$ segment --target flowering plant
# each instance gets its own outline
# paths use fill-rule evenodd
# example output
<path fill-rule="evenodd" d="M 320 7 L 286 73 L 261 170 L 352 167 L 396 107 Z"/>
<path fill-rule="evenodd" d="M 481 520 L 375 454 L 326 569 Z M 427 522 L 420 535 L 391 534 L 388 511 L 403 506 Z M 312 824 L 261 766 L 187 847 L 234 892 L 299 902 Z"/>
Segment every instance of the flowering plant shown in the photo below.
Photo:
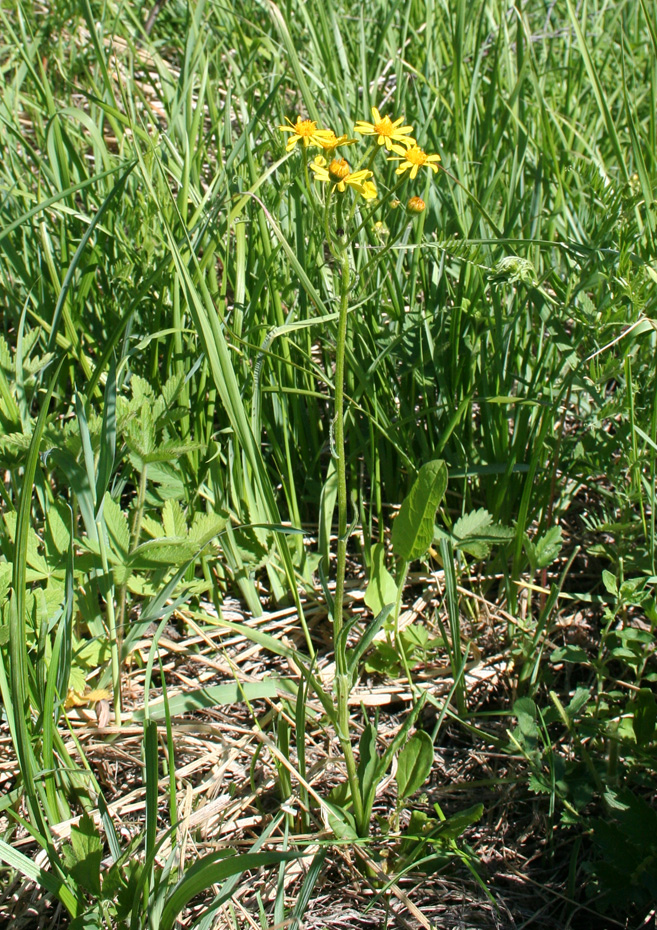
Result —
<path fill-rule="evenodd" d="M 377 781 L 408 733 L 422 705 L 418 700 L 400 733 L 399 738 L 364 780 L 363 766 L 356 763 L 350 725 L 349 697 L 357 678 L 357 660 L 347 646 L 347 638 L 353 622 L 343 616 L 347 546 L 349 537 L 345 442 L 345 355 L 348 327 L 349 299 L 352 287 L 355 239 L 362 228 L 368 226 L 374 238 L 381 232 L 382 221 L 374 222 L 374 214 L 384 208 L 394 210 L 401 203 L 396 194 L 409 182 L 415 180 L 421 167 L 426 167 L 434 174 L 438 173 L 439 155 L 426 153 L 417 143 L 412 126 L 404 124 L 404 117 L 382 116 L 378 108 L 372 107 L 373 122 L 357 121 L 353 132 L 373 142 L 359 160 L 356 155 L 351 162 L 337 152 L 340 148 L 354 145 L 358 140 L 329 128 L 318 128 L 317 121 L 301 118 L 279 127 L 280 131 L 290 135 L 285 147 L 289 153 L 300 144 L 307 196 L 314 214 L 323 223 L 324 237 L 338 272 L 339 311 L 337 328 L 332 429 L 332 449 L 337 477 L 338 530 L 334 595 L 326 594 L 331 619 L 335 660 L 334 697 L 329 696 L 308 667 L 303 672 L 305 680 L 315 691 L 335 727 L 345 758 L 349 795 L 342 812 L 359 837 L 368 835 Z M 379 152 L 384 152 L 387 161 L 400 162 L 395 172 L 398 180 L 390 190 L 383 191 L 381 182 L 375 178 L 374 163 Z M 414 194 L 407 202 L 406 213 L 411 221 L 425 211 L 425 200 Z M 389 604 L 375 619 L 365 638 L 366 645 L 394 608 Z M 403 224 L 397 235 L 383 245 L 380 254 L 386 253 L 404 232 Z M 393 619 L 397 623 L 403 579 Z M 310 160 L 306 150 L 310 148 L 322 150 Z M 365 728 L 369 739 L 372 734 L 372 723 Z M 367 647 L 362 645 L 358 657 Z M 361 764 L 364 751 L 361 744 Z"/>

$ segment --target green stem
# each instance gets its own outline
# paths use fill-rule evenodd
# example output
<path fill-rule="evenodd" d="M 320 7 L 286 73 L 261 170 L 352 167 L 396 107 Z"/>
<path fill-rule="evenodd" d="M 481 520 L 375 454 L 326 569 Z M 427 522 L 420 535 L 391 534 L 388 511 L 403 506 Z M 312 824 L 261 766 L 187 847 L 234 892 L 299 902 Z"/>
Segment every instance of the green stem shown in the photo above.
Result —
<path fill-rule="evenodd" d="M 114 597 L 106 546 L 104 526 L 100 520 L 96 521 L 102 569 L 106 584 L 105 596 L 107 609 L 107 617 L 110 642 L 113 692 L 115 719 L 116 726 L 121 727 L 122 722 L 121 705 L 121 671 L 119 645 L 117 635 L 117 629 L 114 605 Z"/>
<path fill-rule="evenodd" d="M 334 433 L 337 479 L 338 528 L 336 582 L 333 616 L 333 635 L 336 669 L 336 696 L 338 720 L 338 736 L 344 754 L 358 835 L 363 836 L 368 833 L 368 824 L 364 823 L 364 807 L 350 735 L 349 695 L 351 688 L 351 680 L 347 671 L 346 644 L 342 641 L 344 588 L 346 570 L 348 501 L 347 496 L 345 443 L 344 438 L 344 392 L 345 354 L 348 319 L 348 304 L 351 276 L 348 248 L 341 242 L 340 247 L 341 281 L 340 304 L 336 356 L 334 412 Z"/>
<path fill-rule="evenodd" d="M 336 355 L 334 413 L 334 441 L 335 447 L 337 479 L 338 531 L 336 581 L 334 615 L 334 639 L 338 640 L 343 624 L 343 610 L 344 588 L 346 566 L 348 506 L 346 480 L 346 468 L 344 434 L 344 385 L 346 340 L 348 320 L 348 300 L 351 272 L 347 250 L 343 248 L 340 255 L 341 267 L 341 290 Z M 336 664 L 338 673 L 344 672 L 344 664 L 341 664 L 341 657 L 336 654 Z"/>
<path fill-rule="evenodd" d="M 137 503 L 131 530 L 131 539 L 129 553 L 132 554 L 139 544 L 147 484 L 147 477 L 148 465 L 144 462 L 139 482 Z M 117 635 L 117 646 L 120 660 L 124 635 L 127 588 L 127 580 L 120 588 L 118 602 Z"/>

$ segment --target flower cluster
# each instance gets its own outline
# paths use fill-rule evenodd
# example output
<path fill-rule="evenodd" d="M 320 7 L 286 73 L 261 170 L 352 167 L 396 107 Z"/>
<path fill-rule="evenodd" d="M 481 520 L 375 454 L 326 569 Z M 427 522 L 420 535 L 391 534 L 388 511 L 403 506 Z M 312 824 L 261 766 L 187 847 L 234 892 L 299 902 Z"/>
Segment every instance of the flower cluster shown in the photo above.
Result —
<path fill-rule="evenodd" d="M 311 146 L 322 149 L 328 156 L 318 155 L 309 163 L 315 180 L 326 183 L 332 183 L 339 192 L 344 193 L 348 185 L 366 199 L 371 200 L 377 196 L 376 186 L 372 180 L 373 172 L 369 169 L 373 160 L 374 152 L 366 169 L 352 171 L 346 159 L 334 156 L 339 147 L 353 145 L 357 140 L 344 135 L 339 136 L 331 129 L 318 129 L 316 121 L 298 117 L 295 123 L 288 119 L 288 125 L 278 127 L 282 132 L 291 133 L 285 148 L 290 151 L 300 142 L 305 148 Z M 395 173 L 401 176 L 408 171 L 412 181 L 416 178 L 420 169 L 425 167 L 434 173 L 438 173 L 439 155 L 426 153 L 417 143 L 413 135 L 413 127 L 405 124 L 403 116 L 393 120 L 388 115 L 382 116 L 377 107 L 372 107 L 372 122 L 358 120 L 353 128 L 355 133 L 376 138 L 377 145 L 394 154 L 389 156 L 387 160 L 399 162 Z M 407 206 L 408 213 L 414 214 L 421 213 L 426 207 L 420 197 L 412 197 Z"/>

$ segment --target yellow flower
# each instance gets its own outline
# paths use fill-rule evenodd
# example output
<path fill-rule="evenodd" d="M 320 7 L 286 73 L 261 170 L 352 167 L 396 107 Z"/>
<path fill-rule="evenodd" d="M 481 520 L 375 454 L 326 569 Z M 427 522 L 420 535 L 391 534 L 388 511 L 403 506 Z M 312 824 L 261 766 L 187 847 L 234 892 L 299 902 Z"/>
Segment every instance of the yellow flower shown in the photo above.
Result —
<path fill-rule="evenodd" d="M 339 146 L 355 144 L 357 140 L 348 138 L 348 135 L 336 136 L 333 130 L 321 130 L 322 136 L 318 140 L 318 144 L 326 151 L 331 152 Z"/>
<path fill-rule="evenodd" d="M 351 172 L 348 162 L 342 158 L 333 159 L 327 168 L 327 162 L 322 156 L 318 156 L 309 164 L 316 180 L 323 182 L 333 182 L 339 191 L 344 193 L 347 186 L 352 187 L 366 199 L 373 199 L 376 195 L 376 187 L 369 179 L 374 172 L 364 169 L 355 172 Z"/>
<path fill-rule="evenodd" d="M 279 130 L 283 132 L 290 132 L 294 134 L 287 140 L 286 149 L 289 153 L 299 141 L 302 141 L 304 146 L 312 145 L 324 147 L 323 142 L 329 134 L 334 136 L 331 130 L 318 130 L 316 121 L 308 120 L 298 116 L 297 120 L 294 124 L 288 119 L 289 126 L 278 126 Z"/>
<path fill-rule="evenodd" d="M 363 134 L 378 136 L 378 145 L 385 145 L 388 150 L 393 149 L 393 142 L 397 142 L 407 147 L 414 145 L 416 140 L 409 135 L 414 129 L 410 126 L 403 126 L 403 116 L 393 122 L 388 116 L 382 117 L 377 107 L 372 107 L 373 123 L 358 120 L 353 131 Z"/>
<path fill-rule="evenodd" d="M 414 145 L 407 149 L 397 145 L 393 145 L 392 148 L 400 157 L 398 158 L 392 157 L 387 160 L 396 160 L 402 162 L 396 169 L 396 174 L 401 174 L 410 169 L 410 178 L 414 180 L 420 167 L 425 166 L 437 173 L 440 160 L 440 156 L 436 154 L 428 154 L 416 145 Z"/>
<path fill-rule="evenodd" d="M 328 168 L 328 172 L 332 180 L 337 182 L 341 182 L 348 178 L 350 174 L 350 167 L 345 158 L 336 158 L 331 161 Z"/>
<path fill-rule="evenodd" d="M 417 196 L 409 198 L 406 209 L 409 214 L 418 214 L 422 213 L 425 209 L 425 204 L 424 200 Z"/>
<path fill-rule="evenodd" d="M 357 188 L 359 192 L 364 199 L 369 200 L 375 199 L 377 195 L 376 187 L 374 183 L 368 180 L 363 182 L 362 187 Z"/>

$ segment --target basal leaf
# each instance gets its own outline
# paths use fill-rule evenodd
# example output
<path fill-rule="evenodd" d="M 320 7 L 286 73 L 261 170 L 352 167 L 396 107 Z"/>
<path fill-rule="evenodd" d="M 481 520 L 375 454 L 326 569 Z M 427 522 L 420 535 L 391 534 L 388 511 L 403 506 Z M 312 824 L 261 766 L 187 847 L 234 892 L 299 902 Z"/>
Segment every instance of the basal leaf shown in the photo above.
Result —
<path fill-rule="evenodd" d="M 448 478 L 446 465 L 441 459 L 423 465 L 393 524 L 392 533 L 392 544 L 395 554 L 407 563 L 423 556 L 433 541 L 435 513 L 446 491 Z"/>
<path fill-rule="evenodd" d="M 406 744 L 399 754 L 398 759 L 396 777 L 399 799 L 405 799 L 411 796 L 423 785 L 430 774 L 434 759 L 434 752 L 433 743 L 429 735 L 423 731 L 417 731 Z"/>

